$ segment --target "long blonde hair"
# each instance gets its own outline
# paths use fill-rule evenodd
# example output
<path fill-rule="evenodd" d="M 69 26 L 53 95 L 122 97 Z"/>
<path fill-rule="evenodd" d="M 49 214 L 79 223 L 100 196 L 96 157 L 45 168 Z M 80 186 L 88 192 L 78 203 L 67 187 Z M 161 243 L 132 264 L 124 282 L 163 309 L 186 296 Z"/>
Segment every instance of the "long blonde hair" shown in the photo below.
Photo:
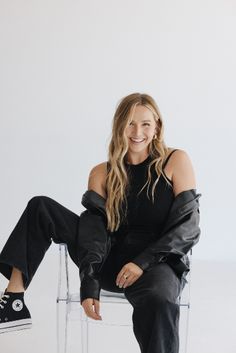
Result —
<path fill-rule="evenodd" d="M 120 224 L 127 211 L 127 203 L 126 192 L 129 182 L 125 166 L 125 159 L 128 149 L 128 142 L 125 136 L 125 129 L 133 115 L 137 105 L 141 105 L 146 107 L 151 110 L 157 125 L 156 139 L 152 139 L 148 147 L 149 154 L 152 158 L 148 168 L 148 177 L 146 182 L 139 193 L 148 185 L 147 190 L 147 197 L 149 198 L 148 192 L 151 181 L 151 168 L 153 164 L 158 176 L 152 187 L 152 202 L 154 202 L 154 192 L 161 173 L 170 186 L 170 183 L 163 172 L 163 165 L 167 156 L 168 150 L 163 138 L 164 130 L 163 121 L 158 106 L 152 97 L 147 94 L 133 93 L 121 99 L 117 107 L 113 118 L 112 127 L 112 134 L 108 151 L 108 160 L 109 170 L 106 177 L 106 188 L 107 194 L 106 203 L 107 225 L 107 229 L 112 232 L 118 230 Z"/>

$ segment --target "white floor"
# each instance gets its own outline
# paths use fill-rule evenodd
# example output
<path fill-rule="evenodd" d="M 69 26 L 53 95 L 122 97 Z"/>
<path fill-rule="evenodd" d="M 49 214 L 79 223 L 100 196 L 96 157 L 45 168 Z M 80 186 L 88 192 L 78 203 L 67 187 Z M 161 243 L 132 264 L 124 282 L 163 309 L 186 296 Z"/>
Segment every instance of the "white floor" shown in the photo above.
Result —
<path fill-rule="evenodd" d="M 188 353 L 236 353 L 236 331 L 235 327 L 236 309 L 236 275 L 236 263 L 232 263 L 199 261 L 193 259 L 191 285 L 191 303 L 189 323 Z M 49 250 L 34 278 L 32 283 L 25 295 L 26 300 L 33 319 L 33 329 L 9 333 L 0 335 L 0 342 L 1 352 L 8 353 L 52 353 L 57 352 L 56 317 L 56 303 L 58 268 L 58 247 L 54 244 Z M 92 350 L 88 353 L 114 353 L 119 352 L 140 353 L 139 349 L 130 327 L 123 327 L 117 328 L 105 326 L 101 328 L 92 324 L 90 333 L 92 338 L 91 344 Z M 79 322 L 74 311 L 69 318 L 68 343 L 68 353 L 80 353 L 80 337 Z M 77 291 L 79 287 L 79 280 L 78 273 L 74 265 L 70 264 L 72 291 Z M 116 321 L 121 312 L 113 309 L 112 313 L 106 308 L 101 306 L 101 315 L 105 318 L 110 315 Z M 122 313 L 125 323 L 131 323 L 131 315 L 132 311 L 130 306 Z M 0 276 L 0 290 L 4 289 L 6 282 L 4 278 Z"/>

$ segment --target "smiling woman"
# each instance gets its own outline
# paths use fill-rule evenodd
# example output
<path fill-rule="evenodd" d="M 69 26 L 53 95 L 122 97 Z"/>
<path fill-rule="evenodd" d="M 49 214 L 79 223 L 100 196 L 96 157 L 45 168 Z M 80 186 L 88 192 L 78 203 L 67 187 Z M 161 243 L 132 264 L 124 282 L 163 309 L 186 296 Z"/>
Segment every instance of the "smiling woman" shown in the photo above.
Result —
<path fill-rule="evenodd" d="M 31 327 L 31 315 L 24 301 L 24 292 L 28 287 L 52 240 L 56 243 L 66 243 L 71 257 L 78 268 L 81 282 L 80 291 L 81 304 L 87 316 L 101 321 L 99 296 L 101 288 L 111 291 L 123 292 L 133 307 L 133 329 L 142 353 L 154 353 L 165 352 L 178 353 L 179 342 L 178 331 L 179 307 L 177 299 L 183 286 L 183 279 L 188 269 L 187 253 L 198 240 L 200 234 L 199 221 L 198 198 L 193 168 L 189 156 L 184 150 L 166 147 L 163 137 L 163 121 L 158 106 L 152 97 L 146 94 L 134 93 L 123 98 L 119 103 L 114 115 L 111 140 L 109 145 L 108 160 L 93 167 L 89 173 L 88 188 L 82 198 L 82 204 L 86 209 L 79 216 L 47 196 L 36 196 L 31 199 L 7 241 L 0 255 L 0 272 L 10 280 L 8 286 L 0 301 L 0 332 Z M 184 209 L 188 210 L 184 218 L 180 211 Z"/>
<path fill-rule="evenodd" d="M 109 147 L 108 161 L 94 167 L 89 176 L 89 196 L 98 199 L 101 194 L 104 198 L 104 207 L 107 217 L 94 238 L 95 228 L 89 230 L 85 220 L 81 219 L 78 246 L 78 255 L 83 265 L 80 269 L 81 283 L 81 302 L 86 314 L 93 319 L 100 319 L 99 287 L 116 292 L 123 292 L 133 307 L 133 329 L 142 353 L 168 351 L 177 353 L 179 344 L 178 327 L 179 310 L 177 299 L 184 284 L 183 279 L 188 269 L 188 260 L 185 255 L 198 240 L 200 234 L 198 204 L 198 199 L 201 194 L 196 194 L 196 186 L 194 172 L 189 156 L 184 150 L 166 147 L 163 137 L 163 121 L 159 110 L 153 98 L 146 94 L 134 93 L 122 99 L 117 108 L 113 120 L 112 135 Z M 188 217 L 184 219 L 176 218 L 177 211 L 188 205 Z M 108 239 L 104 235 L 104 229 L 108 230 Z M 168 229 L 171 221 L 173 232 Z M 90 212 L 89 201 L 85 204 Z M 171 266 L 167 255 L 171 255 Z M 91 237 L 91 242 L 88 241 L 88 233 Z M 99 272 L 100 285 L 97 281 Z M 103 252 L 103 259 L 99 257 Z M 89 214 L 86 222 L 89 223 Z M 97 271 L 98 265 L 101 271 Z"/>
<path fill-rule="evenodd" d="M 155 121 L 152 111 L 148 108 L 139 104 L 134 111 L 133 115 L 130 121 L 125 129 L 125 135 L 128 140 L 129 146 L 129 150 L 127 156 L 129 163 L 133 164 L 137 164 L 145 158 L 147 157 L 148 153 L 148 146 L 157 133 L 157 129 L 156 122 L 158 119 Z"/>

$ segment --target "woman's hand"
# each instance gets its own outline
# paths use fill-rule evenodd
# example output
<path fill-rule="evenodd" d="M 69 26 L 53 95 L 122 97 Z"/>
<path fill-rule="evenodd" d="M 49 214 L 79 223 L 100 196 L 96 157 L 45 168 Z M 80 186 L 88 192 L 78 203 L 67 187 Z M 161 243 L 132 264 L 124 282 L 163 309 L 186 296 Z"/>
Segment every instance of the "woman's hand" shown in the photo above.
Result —
<path fill-rule="evenodd" d="M 135 264 L 131 262 L 129 262 L 123 266 L 120 272 L 118 273 L 116 281 L 116 285 L 120 287 L 121 288 L 125 288 L 132 285 L 143 273 L 143 271 L 140 267 Z"/>
<path fill-rule="evenodd" d="M 100 304 L 99 300 L 98 300 L 91 298 L 87 298 L 83 300 L 82 305 L 82 306 L 84 310 L 86 315 L 91 318 L 97 320 L 102 320 L 102 318 L 100 315 Z"/>

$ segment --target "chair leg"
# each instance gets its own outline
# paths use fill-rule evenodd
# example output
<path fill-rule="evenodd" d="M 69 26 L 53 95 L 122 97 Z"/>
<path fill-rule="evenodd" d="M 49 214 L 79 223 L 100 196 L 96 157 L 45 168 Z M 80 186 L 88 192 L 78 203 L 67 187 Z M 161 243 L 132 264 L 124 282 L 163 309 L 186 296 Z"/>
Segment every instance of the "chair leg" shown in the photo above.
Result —
<path fill-rule="evenodd" d="M 85 313 L 84 312 L 82 307 L 81 306 L 80 314 L 81 332 L 81 352 L 84 353 L 89 353 L 89 326 L 88 319 Z"/>
<path fill-rule="evenodd" d="M 68 302 L 69 296 L 69 279 L 68 260 L 68 252 L 66 244 L 59 244 L 59 268 L 58 281 L 58 285 L 57 302 L 60 301 L 64 301 Z"/>
<path fill-rule="evenodd" d="M 66 353 L 67 351 L 67 304 L 64 302 L 58 302 L 57 305 L 57 353 Z"/>
<path fill-rule="evenodd" d="M 58 282 L 57 305 L 57 353 L 67 353 L 67 337 L 68 315 L 69 289 L 69 282 L 68 259 L 68 253 L 66 244 L 59 244 L 59 269 Z"/>
<path fill-rule="evenodd" d="M 189 313 L 190 309 L 188 306 L 187 311 L 187 316 L 186 325 L 186 329 L 185 344 L 185 348 L 184 352 L 187 353 L 188 344 L 188 340 L 189 326 Z"/>
<path fill-rule="evenodd" d="M 186 330 L 185 347 L 185 353 L 187 353 L 188 343 L 189 327 L 189 318 L 190 310 L 191 290 L 191 270 L 188 275 L 188 302 L 187 315 Z M 190 263 L 192 263 L 192 250 L 191 248 L 190 259 Z"/>

